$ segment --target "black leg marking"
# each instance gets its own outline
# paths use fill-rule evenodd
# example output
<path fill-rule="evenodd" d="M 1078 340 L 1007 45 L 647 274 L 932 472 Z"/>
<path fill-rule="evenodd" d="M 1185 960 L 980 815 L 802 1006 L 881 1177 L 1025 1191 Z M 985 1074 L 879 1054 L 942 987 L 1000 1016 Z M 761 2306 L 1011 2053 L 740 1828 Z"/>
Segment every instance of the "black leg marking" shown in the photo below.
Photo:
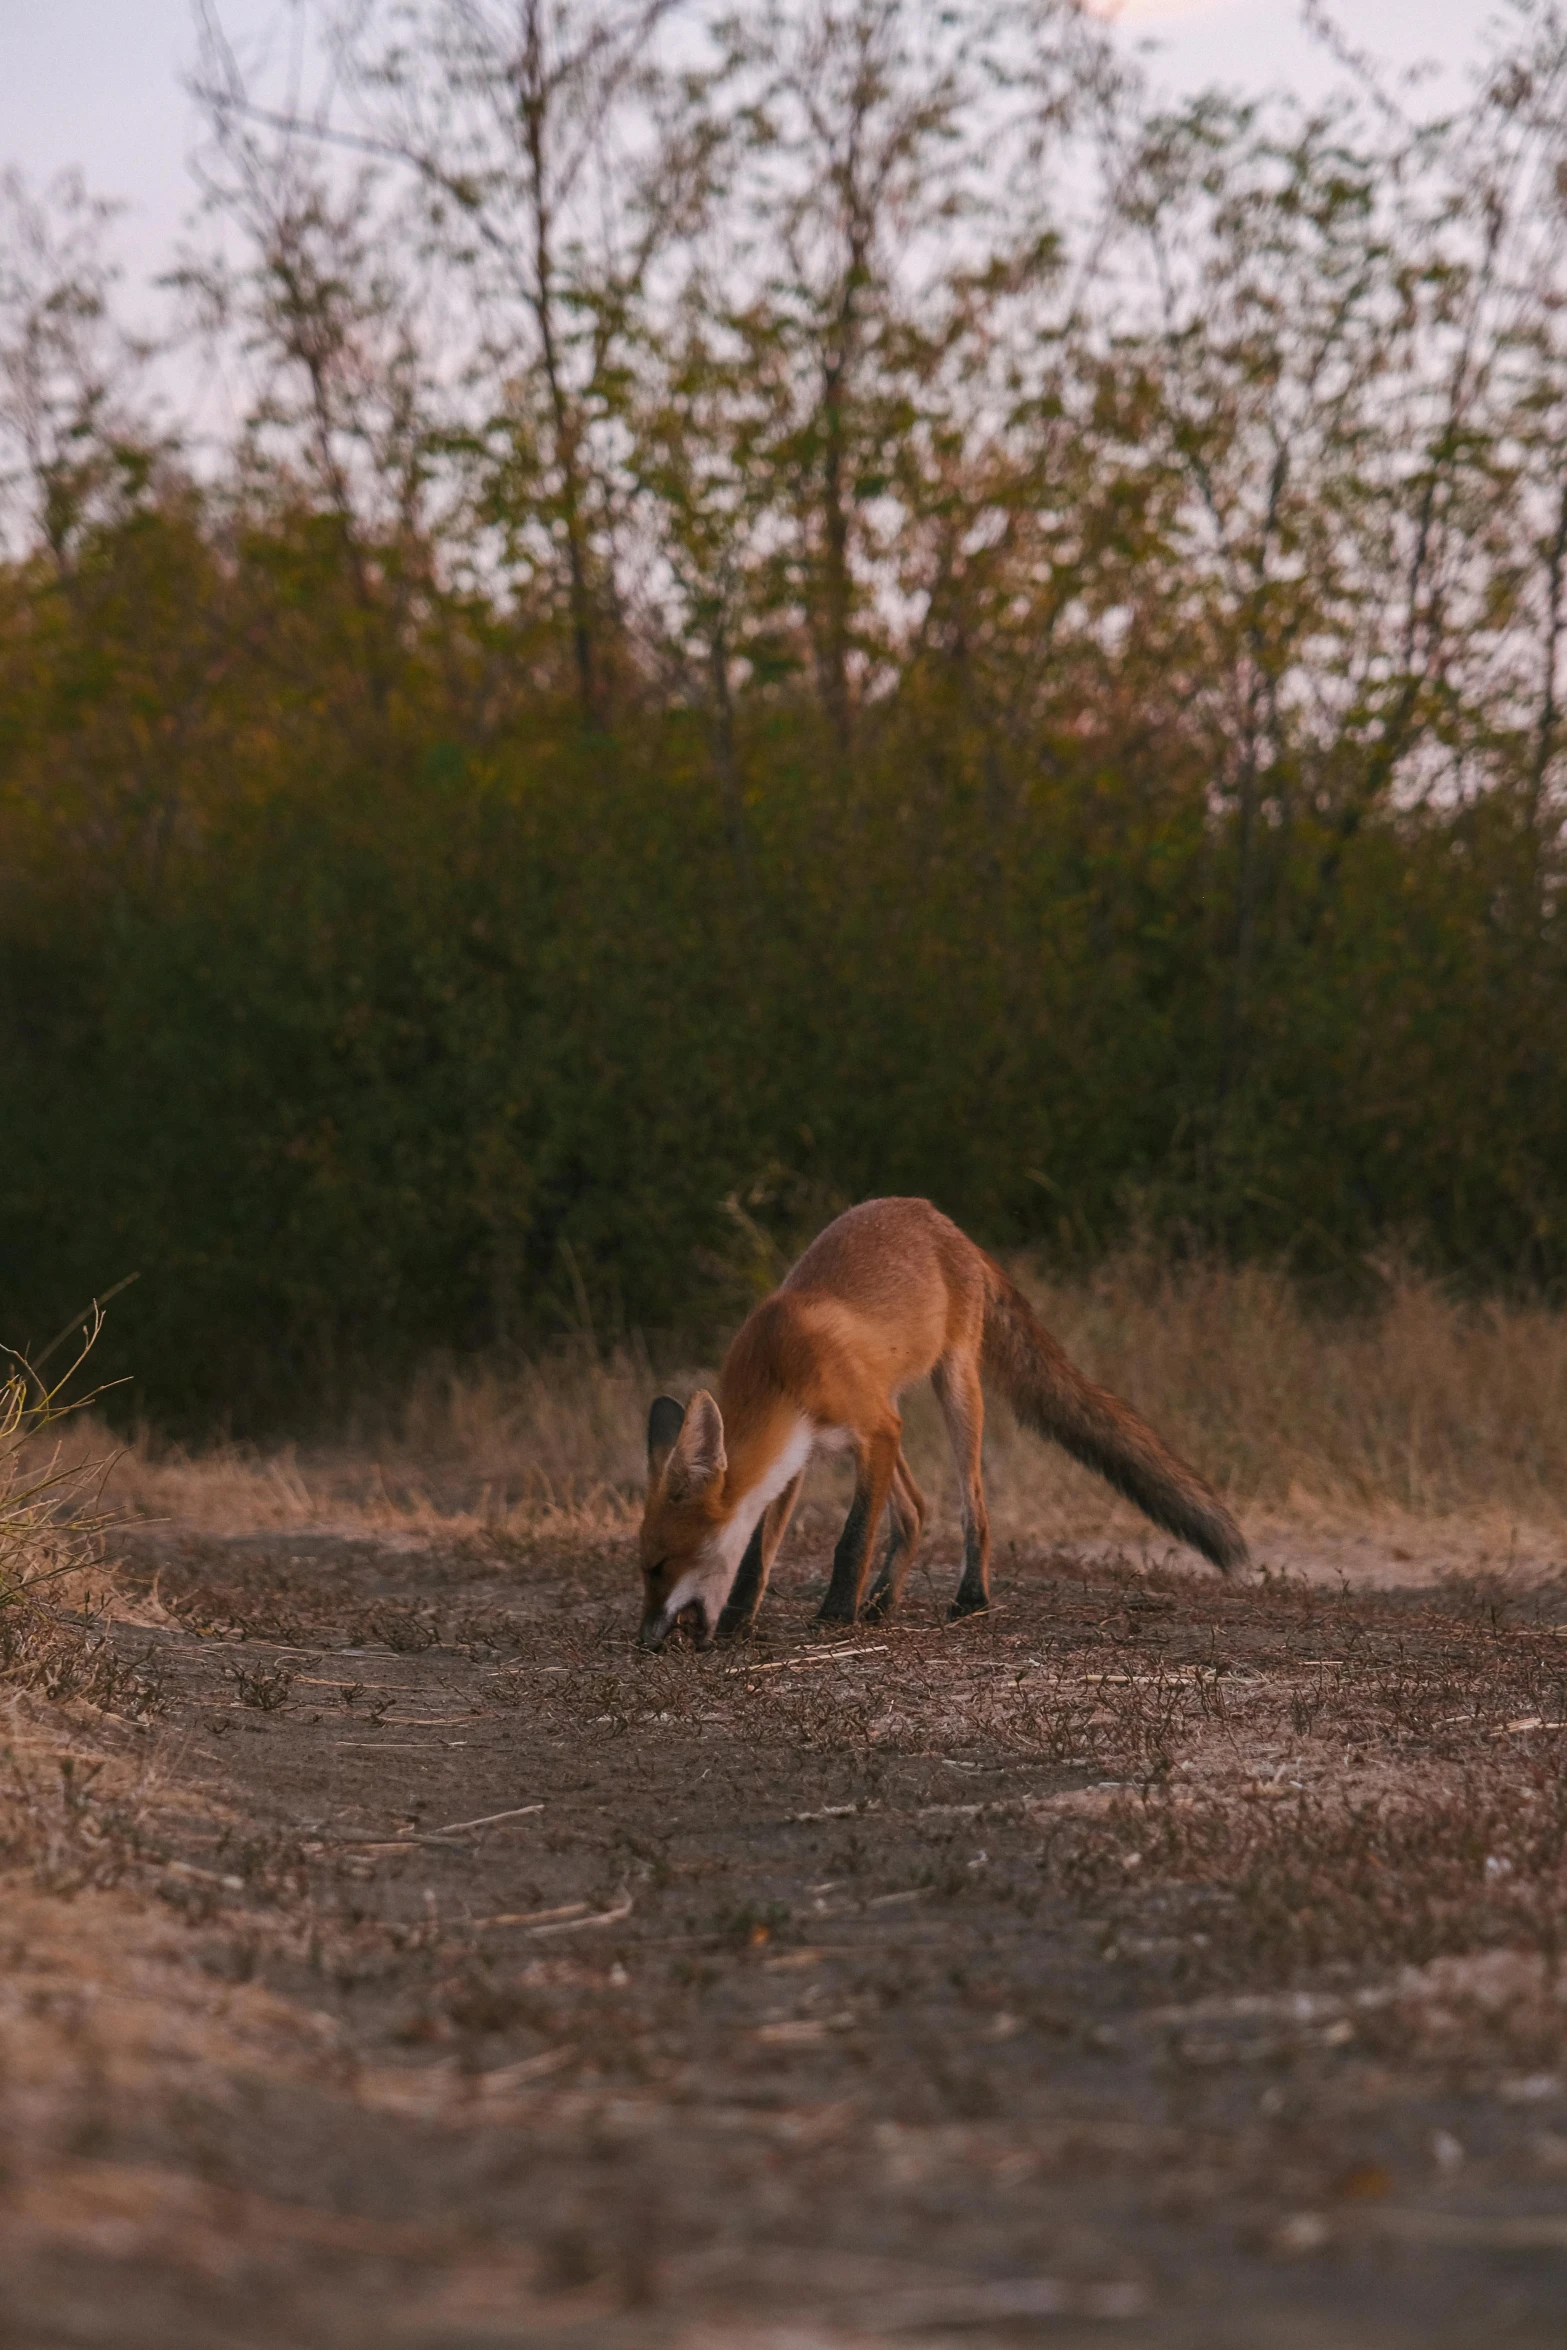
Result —
<path fill-rule="evenodd" d="M 749 1629 L 760 1601 L 763 1563 L 764 1512 L 751 1537 L 718 1622 L 715 1638 L 724 1641 L 742 1637 Z"/>
<path fill-rule="evenodd" d="M 949 1621 L 988 1609 L 989 1602 L 985 1571 L 987 1547 L 985 1531 L 969 1524 L 964 1531 L 964 1568 L 958 1591 L 949 1611 Z"/>
<path fill-rule="evenodd" d="M 867 1540 L 868 1498 L 862 1489 L 857 1489 L 835 1551 L 829 1590 L 818 1613 L 817 1622 L 852 1623 L 855 1619 L 859 1575 Z"/>

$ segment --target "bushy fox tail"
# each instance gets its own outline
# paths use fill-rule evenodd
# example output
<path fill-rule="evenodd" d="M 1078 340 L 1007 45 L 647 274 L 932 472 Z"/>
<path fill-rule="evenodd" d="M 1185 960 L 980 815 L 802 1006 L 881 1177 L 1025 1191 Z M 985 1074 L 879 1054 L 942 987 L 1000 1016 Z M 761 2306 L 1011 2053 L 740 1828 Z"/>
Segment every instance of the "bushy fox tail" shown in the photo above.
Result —
<path fill-rule="evenodd" d="M 1155 1522 L 1201 1552 L 1224 1573 L 1248 1559 L 1247 1545 L 1237 1524 L 1204 1479 L 1172 1453 L 1148 1424 L 1120 1398 L 1084 1377 L 1038 1319 L 1019 1290 L 993 1261 L 987 1259 L 987 1295 L 983 1333 L 982 1369 L 1003 1394 L 1020 1420 L 1108 1481 Z"/>

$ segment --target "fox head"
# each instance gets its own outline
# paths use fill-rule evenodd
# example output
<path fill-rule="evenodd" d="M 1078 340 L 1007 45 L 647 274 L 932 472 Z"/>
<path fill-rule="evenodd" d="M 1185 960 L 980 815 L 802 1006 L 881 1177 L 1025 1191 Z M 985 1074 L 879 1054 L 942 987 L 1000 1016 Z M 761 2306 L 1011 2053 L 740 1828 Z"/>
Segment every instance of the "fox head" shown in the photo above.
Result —
<path fill-rule="evenodd" d="M 646 1649 L 659 1650 L 676 1622 L 689 1614 L 702 1647 L 711 1645 L 733 1571 L 718 1541 L 728 1515 L 724 1505 L 727 1464 L 722 1417 L 713 1396 L 700 1390 L 684 1410 L 675 1399 L 661 1395 L 651 1406 L 648 1428 L 648 1489 L 639 1542 L 645 1602 L 639 1640 Z"/>

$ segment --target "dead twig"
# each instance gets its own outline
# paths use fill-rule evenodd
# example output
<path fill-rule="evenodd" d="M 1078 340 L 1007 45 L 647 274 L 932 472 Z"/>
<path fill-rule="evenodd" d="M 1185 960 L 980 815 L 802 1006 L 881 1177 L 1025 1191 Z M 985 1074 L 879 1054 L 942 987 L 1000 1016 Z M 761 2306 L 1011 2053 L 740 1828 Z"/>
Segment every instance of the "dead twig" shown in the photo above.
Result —
<path fill-rule="evenodd" d="M 619 1922 L 631 1914 L 634 1904 L 629 1892 L 623 1895 L 619 1903 L 609 1910 L 558 1922 L 542 1922 L 531 1928 L 532 1935 L 542 1937 L 611 1925 Z"/>
<path fill-rule="evenodd" d="M 319 1840 L 342 1848 L 392 1850 L 440 1841 L 461 1833 L 537 1814 L 545 1808 L 544 1802 L 534 1803 L 426 1830 L 407 1830 L 391 1836 L 335 1836 Z"/>
<path fill-rule="evenodd" d="M 863 1645 L 855 1643 L 847 1643 L 832 1649 L 812 1652 L 759 1664 L 725 1668 L 727 1674 L 756 1674 L 795 1669 L 857 1657 L 864 1657 L 888 1653 L 888 1644 Z"/>

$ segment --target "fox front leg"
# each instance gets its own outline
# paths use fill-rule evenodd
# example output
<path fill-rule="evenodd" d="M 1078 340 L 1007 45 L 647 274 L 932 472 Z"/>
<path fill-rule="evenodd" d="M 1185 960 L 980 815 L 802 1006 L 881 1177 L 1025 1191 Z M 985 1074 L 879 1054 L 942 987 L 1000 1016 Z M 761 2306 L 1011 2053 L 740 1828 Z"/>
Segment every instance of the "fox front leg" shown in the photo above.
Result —
<path fill-rule="evenodd" d="M 767 1506 L 749 1543 L 718 1623 L 717 1638 L 726 1641 L 746 1636 L 752 1628 L 766 1590 L 773 1563 L 785 1535 L 805 1478 L 802 1469 Z"/>
<path fill-rule="evenodd" d="M 853 1624 L 865 1592 L 871 1546 L 891 1492 L 902 1440 L 900 1422 L 868 1439 L 860 1453 L 855 1493 L 835 1554 L 829 1589 L 816 1619 L 820 1623 Z"/>
<path fill-rule="evenodd" d="M 733 1640 L 748 1631 L 760 1602 L 764 1580 L 764 1519 L 759 1521 L 751 1536 L 727 1599 L 720 1614 L 715 1637 L 721 1641 Z"/>

